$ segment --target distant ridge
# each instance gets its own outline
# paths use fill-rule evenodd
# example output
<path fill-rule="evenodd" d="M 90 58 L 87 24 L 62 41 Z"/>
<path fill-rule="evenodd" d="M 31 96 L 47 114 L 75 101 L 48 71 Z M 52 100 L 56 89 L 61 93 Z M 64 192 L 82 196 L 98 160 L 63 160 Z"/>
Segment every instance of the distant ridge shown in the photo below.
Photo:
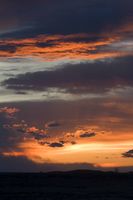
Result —
<path fill-rule="evenodd" d="M 133 200 L 133 172 L 124 173 L 112 172 L 108 172 L 88 170 L 75 170 L 71 171 L 64 171 L 47 172 L 29 173 L 0 173 L 0 200 L 42 200 L 48 199 L 49 200 L 128 200 Z"/>

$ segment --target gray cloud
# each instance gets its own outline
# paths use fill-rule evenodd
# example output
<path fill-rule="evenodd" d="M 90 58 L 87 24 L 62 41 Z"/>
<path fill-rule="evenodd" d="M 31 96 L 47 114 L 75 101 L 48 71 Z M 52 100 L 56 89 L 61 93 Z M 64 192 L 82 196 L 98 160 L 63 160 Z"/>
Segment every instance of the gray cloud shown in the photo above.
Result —
<path fill-rule="evenodd" d="M 36 133 L 32 133 L 32 137 L 38 141 L 41 140 L 48 138 L 49 137 L 45 134 Z"/>
<path fill-rule="evenodd" d="M 92 132 L 86 132 L 82 134 L 79 136 L 82 138 L 87 138 L 96 136 L 96 133 Z"/>
<path fill-rule="evenodd" d="M 16 130 L 12 128 L 12 123 L 13 125 L 16 121 L 16 119 L 13 113 L 10 116 L 10 113 L 9 114 L 4 112 L 4 109 L 3 112 L 0 113 L 0 154 L 6 151 L 8 152 L 9 151 L 14 151 L 12 150 L 17 149 L 17 144 L 21 141 L 23 141 L 24 137 L 24 132 L 20 131 L 21 130 Z M 10 110 L 10 112 L 15 108 L 7 108 L 6 106 L 6 109 Z M 2 111 L 2 108 L 1 109 Z"/>
<path fill-rule="evenodd" d="M 122 154 L 124 156 L 122 157 L 133 158 L 133 149 L 131 150 L 130 150 Z"/>
<path fill-rule="evenodd" d="M 35 163 L 30 160 L 29 160 L 25 157 L 21 156 L 19 157 L 15 157 L 9 156 L 11 157 L 0 156 L 0 172 L 40 172 L 57 171 L 67 171 L 83 169 L 90 170 L 103 170 L 107 171 L 113 170 L 114 172 L 114 168 L 105 168 L 97 167 L 92 163 L 76 163 L 66 164 L 52 163 L 48 160 L 43 164 L 39 164 Z M 130 167 L 121 167 L 120 166 L 119 171 L 127 172 L 128 171 L 133 171 L 133 166 L 128 166 Z"/>
<path fill-rule="evenodd" d="M 93 164 L 89 163 L 79 163 L 65 164 L 51 163 L 51 161 L 47 160 L 46 161 L 44 164 L 39 164 L 35 163 L 23 156 L 17 157 L 9 156 L 11 157 L 0 156 L 0 172 L 37 172 L 58 171 L 64 171 L 80 169 L 84 169 L 97 170 L 98 168 L 99 167 L 95 167 Z"/>
<path fill-rule="evenodd" d="M 18 90 L 18 89 L 29 90 L 45 90 L 49 88 L 57 88 L 62 89 L 63 87 L 66 91 L 73 93 L 81 93 L 94 92 L 98 93 L 105 92 L 109 91 L 112 88 L 119 87 L 132 86 L 133 84 L 133 79 L 132 81 L 133 73 L 133 67 L 132 69 L 133 62 L 133 58 L 131 57 L 123 57 L 125 58 L 121 58 L 115 59 L 111 61 L 105 61 L 103 62 L 101 61 L 93 63 L 68 64 L 57 69 L 50 71 L 44 71 L 31 73 L 21 74 L 17 76 L 14 78 L 10 78 L 4 81 L 3 84 L 4 85 L 8 88 Z"/>
<path fill-rule="evenodd" d="M 64 146 L 64 144 L 60 142 L 52 142 L 54 143 L 50 143 L 49 146 L 50 147 L 57 148 L 55 147 L 59 148 Z"/>
<path fill-rule="evenodd" d="M 56 128 L 61 126 L 61 124 L 60 123 L 55 121 L 50 121 L 52 122 L 47 122 L 45 125 L 46 128 Z"/>

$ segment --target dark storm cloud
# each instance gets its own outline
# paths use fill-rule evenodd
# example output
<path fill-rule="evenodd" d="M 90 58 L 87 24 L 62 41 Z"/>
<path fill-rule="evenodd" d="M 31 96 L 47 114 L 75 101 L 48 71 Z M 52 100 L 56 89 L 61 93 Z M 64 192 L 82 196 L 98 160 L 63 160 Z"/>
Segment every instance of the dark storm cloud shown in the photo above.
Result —
<path fill-rule="evenodd" d="M 11 32 L 3 35 L 3 36 L 8 37 L 27 37 L 40 34 L 49 33 L 56 34 L 54 33 L 66 34 L 70 33 L 87 32 L 100 32 L 106 29 L 106 28 L 111 30 L 121 24 L 129 21 L 132 16 L 132 12 L 133 4 L 132 0 L 87 0 L 52 0 L 37 0 L 21 1 L 13 0 L 15 1 L 5 0 L 7 1 L 2 0 L 0 3 L 0 26 L 2 30 L 6 32 Z"/>
<path fill-rule="evenodd" d="M 122 157 L 133 158 L 133 149 L 131 150 L 130 150 L 122 154 L 124 156 Z"/>
<path fill-rule="evenodd" d="M 132 80 L 133 74 L 133 58 L 131 57 L 125 57 L 116 59 L 110 61 L 90 63 L 70 64 L 65 65 L 61 67 L 51 71 L 43 71 L 31 73 L 21 74 L 17 76 L 14 78 L 10 78 L 4 81 L 3 83 L 7 88 L 14 89 L 19 90 L 17 89 L 30 90 L 44 90 L 48 88 L 54 88 L 65 89 L 70 92 L 73 93 L 99 92 L 105 92 L 112 88 L 119 86 L 123 87 L 128 86 L 133 86 L 133 78 Z"/>

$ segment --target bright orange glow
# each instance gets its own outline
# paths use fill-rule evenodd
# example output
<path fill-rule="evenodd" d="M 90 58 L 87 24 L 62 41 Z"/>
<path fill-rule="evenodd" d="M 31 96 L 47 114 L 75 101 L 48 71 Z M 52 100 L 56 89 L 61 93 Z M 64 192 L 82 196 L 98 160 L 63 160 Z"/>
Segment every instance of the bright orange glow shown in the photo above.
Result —
<path fill-rule="evenodd" d="M 93 163 L 96 165 L 102 167 L 114 167 L 131 166 L 133 163 L 132 158 L 130 159 L 123 158 L 121 154 L 131 148 L 133 143 L 133 137 L 132 140 L 129 139 L 125 141 L 112 141 L 112 138 L 110 138 L 110 141 L 92 141 L 85 139 L 84 142 L 79 140 L 78 144 L 73 145 L 67 144 L 64 147 L 60 148 L 52 148 L 45 145 L 41 145 L 34 140 L 28 140 L 18 144 L 18 148 L 22 150 L 18 152 L 6 152 L 2 154 L 5 156 L 26 156 L 26 157 L 34 162 L 39 163 L 51 162 L 54 163 L 63 163 L 84 162 Z"/>
<path fill-rule="evenodd" d="M 47 162 L 56 163 L 83 163 L 92 163 L 96 166 L 108 168 L 109 167 L 115 167 L 132 166 L 133 162 L 132 158 L 126 158 L 122 156 L 124 152 L 126 152 L 132 148 L 133 140 L 132 128 L 129 127 L 126 132 L 123 130 L 119 131 L 112 128 L 117 125 L 121 128 L 123 121 L 118 117 L 112 117 L 109 116 L 105 117 L 97 117 L 96 121 L 100 123 L 104 121 L 104 124 L 109 123 L 110 130 L 103 131 L 98 124 L 96 125 L 87 125 L 87 124 L 79 128 L 77 125 L 77 129 L 72 129 L 70 132 L 66 131 L 58 133 L 54 127 L 54 134 L 53 136 L 50 128 L 44 124 L 44 129 L 37 128 L 36 126 L 30 126 L 23 120 L 19 122 L 11 124 L 4 125 L 5 129 L 15 131 L 15 134 L 22 134 L 21 138 L 12 149 L 6 150 L 1 153 L 4 156 L 9 157 L 7 156 L 19 157 L 23 156 L 32 161 L 36 163 L 43 163 Z M 0 109 L 0 113 L 5 113 L 14 118 L 14 114 L 19 111 L 17 108 L 12 108 L 4 107 Z M 107 103 L 106 102 L 105 106 L 109 107 L 115 106 L 115 104 Z M 9 138 L 11 142 L 15 139 L 11 135 Z M 119 109 L 123 110 L 122 105 Z M 94 132 L 96 134 L 90 134 Z M 131 112 L 127 109 L 129 113 Z M 47 127 L 45 130 L 45 126 Z M 80 136 L 83 135 L 83 137 Z"/>

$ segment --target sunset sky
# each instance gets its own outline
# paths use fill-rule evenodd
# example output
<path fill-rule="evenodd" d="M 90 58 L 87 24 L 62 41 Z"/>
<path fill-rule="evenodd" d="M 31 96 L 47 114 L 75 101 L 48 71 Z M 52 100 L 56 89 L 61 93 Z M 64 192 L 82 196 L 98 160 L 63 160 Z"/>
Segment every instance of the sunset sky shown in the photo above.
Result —
<path fill-rule="evenodd" d="M 133 171 L 133 0 L 25 0 L 21 1 L 15 0 L 0 0 L 0 171 L 49 171 L 79 169 L 93 169 L 108 170 L 118 168 L 123 171 Z"/>

